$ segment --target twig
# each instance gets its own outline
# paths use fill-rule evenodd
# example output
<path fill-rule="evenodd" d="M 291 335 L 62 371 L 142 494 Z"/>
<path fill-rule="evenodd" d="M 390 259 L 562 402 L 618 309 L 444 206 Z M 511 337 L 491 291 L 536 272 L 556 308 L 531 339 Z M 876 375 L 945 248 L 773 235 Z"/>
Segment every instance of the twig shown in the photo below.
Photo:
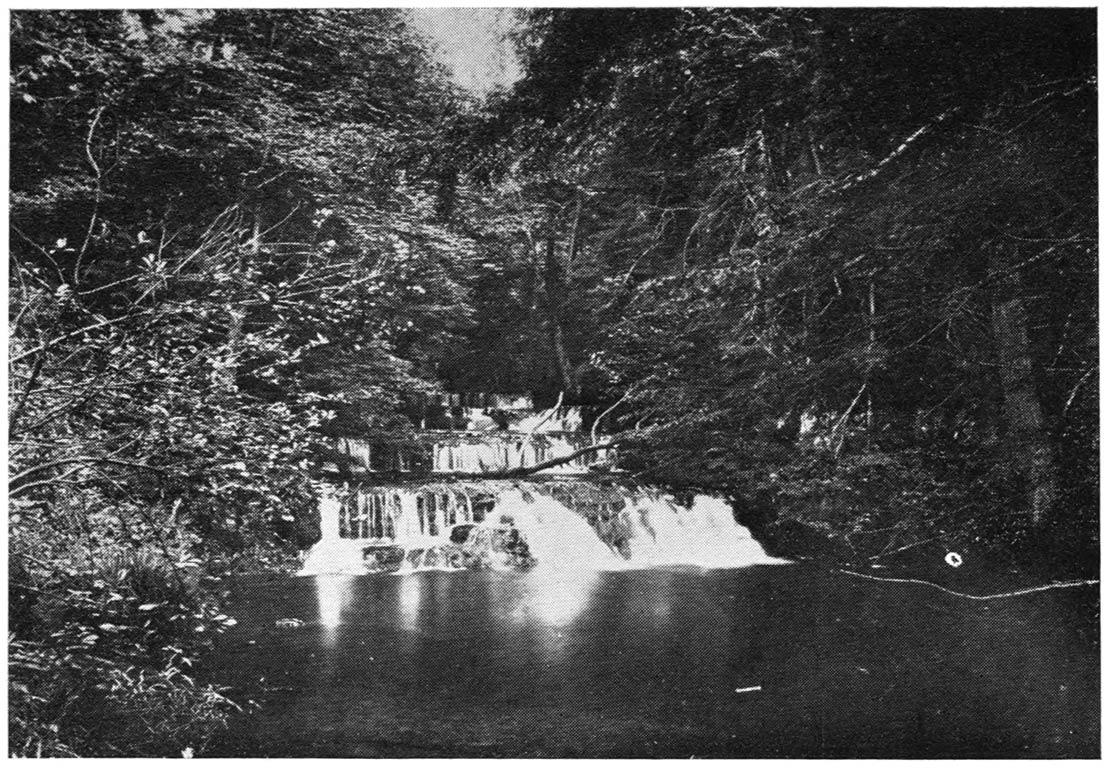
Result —
<path fill-rule="evenodd" d="M 20 353 L 9 360 L 9 364 L 13 364 L 44 351 L 66 340 L 107 325 L 119 323 L 148 313 L 148 310 L 137 310 L 132 314 L 110 319 L 103 319 L 97 322 L 46 341 L 33 348 Z"/>
<path fill-rule="evenodd" d="M 90 456 L 75 456 L 49 461 L 17 473 L 9 479 L 9 492 L 16 493 L 21 489 L 19 482 L 29 476 L 48 469 L 69 464 L 77 464 L 87 466 L 92 466 L 96 464 L 110 464 L 167 474 L 165 469 L 140 463 L 104 457 Z"/>
<path fill-rule="evenodd" d="M 85 143 L 85 151 L 86 157 L 94 172 L 95 186 L 95 197 L 93 210 L 84 240 L 75 260 L 73 271 L 73 285 L 78 287 L 80 280 L 80 270 L 83 259 L 87 252 L 97 220 L 102 200 L 102 172 L 94 157 L 92 150 L 93 136 L 106 107 L 101 106 L 96 111 L 90 126 Z"/>
<path fill-rule="evenodd" d="M 1097 370 L 1097 366 L 1092 366 L 1081 378 L 1073 388 L 1067 400 L 1063 409 L 1063 416 L 1067 413 L 1075 398 L 1079 389 L 1089 376 Z"/>
<path fill-rule="evenodd" d="M 597 434 L 600 422 L 607 416 L 627 398 L 630 393 L 629 389 L 623 393 L 620 398 L 603 412 L 594 420 L 591 431 L 591 439 L 594 444 L 596 443 L 598 438 Z"/>
<path fill-rule="evenodd" d="M 863 393 L 866 389 L 868 382 L 862 384 L 862 386 L 847 410 L 832 431 L 832 435 L 836 435 L 849 418 Z M 835 451 L 836 458 L 839 454 L 845 441 L 845 432 L 840 438 Z"/>
<path fill-rule="evenodd" d="M 43 254 L 53 267 L 59 278 L 59 282 L 64 285 L 66 281 L 63 270 L 50 252 L 37 243 L 26 234 L 17 226 L 13 224 L 9 224 L 10 228 L 26 242 Z M 44 287 L 47 284 L 43 283 Z"/>
<path fill-rule="evenodd" d="M 875 560 L 926 544 L 942 538 L 941 535 L 924 540 L 915 542 L 890 550 L 887 548 L 880 553 L 869 558 L 869 560 Z M 894 535 L 890 541 L 890 545 L 895 542 L 896 536 Z"/>
<path fill-rule="evenodd" d="M 1009 592 L 984 595 L 977 595 L 955 591 L 929 581 L 907 578 L 879 577 L 839 568 L 835 570 L 841 573 L 864 579 L 881 582 L 918 584 L 931 587 L 951 595 L 973 600 L 987 600 L 1018 596 L 1055 589 L 1068 588 L 1092 585 L 1100 583 L 1099 579 L 1076 580 L 1067 582 L 1054 582 L 1050 584 L 1017 590 Z"/>
<path fill-rule="evenodd" d="M 26 384 L 17 401 L 9 417 L 9 435 L 18 434 L 17 428 L 18 424 L 29 398 L 33 392 L 46 359 L 46 355 L 41 355 L 35 358 L 30 372 L 27 378 Z"/>
<path fill-rule="evenodd" d="M 553 407 L 547 411 L 544 417 L 527 431 L 526 436 L 529 437 L 535 433 L 537 429 L 547 422 L 561 407 L 564 397 L 564 391 L 560 391 L 557 401 Z"/>
<path fill-rule="evenodd" d="M 887 165 L 905 152 L 913 142 L 950 116 L 956 110 L 952 109 L 941 114 L 932 122 L 922 126 L 909 136 L 892 152 L 884 158 L 874 167 L 870 170 L 857 176 L 848 184 L 848 188 L 876 176 Z"/>

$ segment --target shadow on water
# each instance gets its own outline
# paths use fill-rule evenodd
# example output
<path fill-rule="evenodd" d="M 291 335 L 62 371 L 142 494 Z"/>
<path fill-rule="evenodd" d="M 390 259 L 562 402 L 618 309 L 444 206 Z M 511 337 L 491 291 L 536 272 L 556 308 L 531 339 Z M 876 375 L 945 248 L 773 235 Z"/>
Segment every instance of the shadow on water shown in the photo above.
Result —
<path fill-rule="evenodd" d="M 794 757 L 1096 757 L 1099 749 L 1099 682 L 1096 590 L 1076 589 L 977 604 L 921 588 L 860 582 L 799 565 L 722 570 L 452 572 L 241 580 L 235 585 L 233 611 L 240 623 L 224 637 L 206 676 L 231 688 L 232 698 L 263 705 L 239 718 L 213 753 L 243 756 Z M 302 619 L 304 626 L 280 628 L 274 624 L 285 616 Z"/>

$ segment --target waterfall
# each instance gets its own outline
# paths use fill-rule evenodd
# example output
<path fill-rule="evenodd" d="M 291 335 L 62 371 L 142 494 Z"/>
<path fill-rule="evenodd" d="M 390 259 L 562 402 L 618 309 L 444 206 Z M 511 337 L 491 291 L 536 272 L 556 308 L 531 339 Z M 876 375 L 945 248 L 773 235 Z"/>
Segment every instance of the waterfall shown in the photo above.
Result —
<path fill-rule="evenodd" d="M 382 486 L 326 489 L 320 501 L 322 539 L 306 555 L 302 574 L 389 572 L 475 568 L 514 568 L 529 565 L 565 573 L 636 568 L 676 567 L 731 568 L 783 562 L 769 557 L 747 529 L 736 522 L 730 504 L 719 498 L 699 494 L 688 507 L 658 489 L 630 489 L 616 483 L 564 478 L 557 481 L 409 482 Z"/>
<path fill-rule="evenodd" d="M 557 567 L 563 569 L 576 569 L 597 570 L 616 567 L 620 564 L 618 556 L 598 538 L 596 532 L 582 517 L 552 498 L 534 493 L 528 502 L 519 489 L 512 488 L 500 494 L 494 513 L 503 522 L 510 521 L 522 535 L 539 567 Z"/>
<path fill-rule="evenodd" d="M 705 495 L 697 495 L 689 508 L 679 507 L 669 496 L 642 491 L 631 499 L 630 509 L 623 512 L 629 519 L 632 532 L 628 544 L 630 552 L 629 562 L 641 567 L 676 565 L 688 565 L 706 568 L 728 568 L 782 562 L 767 556 L 759 543 L 752 538 L 748 530 L 736 522 L 730 505 L 724 500 Z"/>
<path fill-rule="evenodd" d="M 365 570 L 361 552 L 352 541 L 342 538 L 340 534 L 340 517 L 342 503 L 334 489 L 324 484 L 319 504 L 322 538 L 308 553 L 301 570 L 302 575 L 361 573 Z"/>

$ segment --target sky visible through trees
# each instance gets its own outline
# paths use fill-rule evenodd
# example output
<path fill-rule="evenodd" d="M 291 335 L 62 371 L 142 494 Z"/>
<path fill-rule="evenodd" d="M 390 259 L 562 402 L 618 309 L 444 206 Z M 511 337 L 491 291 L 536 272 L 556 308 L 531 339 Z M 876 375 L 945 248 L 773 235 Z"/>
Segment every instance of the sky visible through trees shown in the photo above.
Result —
<path fill-rule="evenodd" d="M 521 76 L 515 51 L 508 38 L 514 26 L 514 10 L 509 8 L 412 8 L 411 12 L 414 26 L 434 43 L 436 56 L 450 69 L 452 78 L 463 88 L 479 96 L 485 96 L 491 91 L 511 85 Z"/>

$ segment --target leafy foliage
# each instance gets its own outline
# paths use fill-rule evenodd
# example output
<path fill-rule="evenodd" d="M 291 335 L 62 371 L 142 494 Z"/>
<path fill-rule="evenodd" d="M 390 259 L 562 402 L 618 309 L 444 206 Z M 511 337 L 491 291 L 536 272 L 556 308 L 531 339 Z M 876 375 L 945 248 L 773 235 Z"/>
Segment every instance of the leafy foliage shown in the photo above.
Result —
<path fill-rule="evenodd" d="M 897 541 L 875 535 L 867 555 L 934 538 L 983 546 L 1047 538 L 1091 552 L 1096 486 L 1087 462 L 1095 453 L 1095 302 L 1089 277 L 1095 270 L 1092 26 L 1087 14 L 1026 10 L 1006 12 L 669 9 L 625 11 L 533 11 L 521 40 L 529 69 L 478 136 L 489 148 L 482 168 L 505 192 L 530 189 L 534 208 L 561 212 L 550 219 L 579 327 L 568 353 L 600 402 L 617 402 L 630 466 L 648 478 L 716 488 L 844 535 L 856 529 L 888 530 L 888 513 L 899 519 Z M 565 203 L 583 199 L 583 216 Z"/>
<path fill-rule="evenodd" d="M 24 694 L 11 748 L 21 754 L 175 754 L 187 747 L 200 748 L 229 711 L 216 694 L 184 677 L 183 666 L 221 626 L 211 576 L 252 567 L 296 567 L 296 554 L 319 538 L 317 498 L 309 470 L 320 437 L 329 427 L 403 435 L 409 427 L 397 413 L 402 393 L 432 386 L 433 361 L 466 318 L 462 269 L 470 246 L 441 222 L 432 149 L 435 135 L 453 112 L 452 94 L 397 10 L 181 12 L 22 12 L 12 15 L 12 140 L 20 150 L 12 170 L 10 474 L 13 586 L 23 602 L 13 647 L 30 659 L 17 681 Z"/>
<path fill-rule="evenodd" d="M 319 535 L 311 468 L 321 438 L 337 433 L 406 441 L 403 397 L 417 391 L 531 391 L 538 402 L 583 404 L 621 441 L 621 462 L 642 480 L 726 492 L 780 525 L 799 522 L 835 541 L 842 556 L 879 559 L 935 542 L 1019 550 L 1057 545 L 1075 562 L 1096 549 L 1097 452 L 1095 85 L 1092 13 L 1081 10 L 525 9 L 516 35 L 525 77 L 480 106 L 453 90 L 399 9 L 13 12 L 12 16 L 9 349 L 13 754 L 171 754 L 205 745 L 232 705 L 188 677 L 187 664 L 223 624 L 215 578 L 227 570 L 288 567 Z"/>

